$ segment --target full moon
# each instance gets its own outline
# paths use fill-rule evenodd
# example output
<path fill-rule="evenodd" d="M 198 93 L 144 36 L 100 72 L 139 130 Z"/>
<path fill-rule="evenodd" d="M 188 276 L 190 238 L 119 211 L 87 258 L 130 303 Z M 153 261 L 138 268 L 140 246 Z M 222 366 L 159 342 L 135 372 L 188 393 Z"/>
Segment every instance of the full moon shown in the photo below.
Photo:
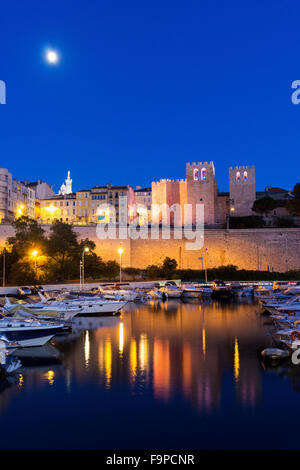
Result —
<path fill-rule="evenodd" d="M 46 58 L 49 63 L 54 64 L 58 62 L 58 56 L 57 52 L 53 50 L 49 50 L 46 55 Z"/>

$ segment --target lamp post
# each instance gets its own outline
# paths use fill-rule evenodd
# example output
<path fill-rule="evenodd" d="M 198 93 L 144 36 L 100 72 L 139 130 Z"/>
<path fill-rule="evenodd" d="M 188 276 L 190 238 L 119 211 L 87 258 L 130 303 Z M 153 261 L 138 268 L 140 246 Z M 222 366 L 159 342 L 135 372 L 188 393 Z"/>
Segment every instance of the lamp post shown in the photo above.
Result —
<path fill-rule="evenodd" d="M 205 280 L 206 284 L 208 282 L 207 275 L 207 253 L 208 249 L 206 247 L 204 250 L 204 254 L 205 270 Z"/>
<path fill-rule="evenodd" d="M 120 282 L 121 284 L 122 274 L 122 255 L 124 251 L 124 250 L 121 246 L 118 250 L 118 252 L 120 256 Z"/>
<path fill-rule="evenodd" d="M 33 250 L 31 254 L 34 259 L 35 263 L 35 275 L 37 275 L 37 260 L 38 252 L 37 250 Z"/>
<path fill-rule="evenodd" d="M 5 264 L 6 260 L 5 257 L 6 251 L 4 247 L 2 254 L 3 254 L 3 287 L 5 287 L 5 268 L 6 268 Z"/>
<path fill-rule="evenodd" d="M 84 286 L 84 278 L 85 280 L 84 271 L 84 267 L 85 253 L 89 252 L 89 248 L 87 247 L 85 247 L 82 254 L 82 259 L 81 263 L 82 271 L 82 290 Z"/>

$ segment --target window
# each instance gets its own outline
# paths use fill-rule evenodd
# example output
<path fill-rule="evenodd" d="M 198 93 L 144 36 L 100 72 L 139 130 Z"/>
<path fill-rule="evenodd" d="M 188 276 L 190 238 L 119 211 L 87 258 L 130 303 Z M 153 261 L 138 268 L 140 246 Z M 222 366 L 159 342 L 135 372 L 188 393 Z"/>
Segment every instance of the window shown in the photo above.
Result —
<path fill-rule="evenodd" d="M 194 181 L 198 181 L 199 179 L 199 171 L 196 167 L 193 172 L 193 177 Z"/>
<path fill-rule="evenodd" d="M 248 175 L 247 171 L 244 171 L 244 181 L 247 181 L 248 179 Z"/>
<path fill-rule="evenodd" d="M 207 177 L 207 173 L 205 168 L 202 168 L 201 173 L 201 179 L 202 181 L 206 181 Z"/>
<path fill-rule="evenodd" d="M 241 180 L 241 176 L 239 170 L 236 174 L 236 180 L 239 181 Z"/>

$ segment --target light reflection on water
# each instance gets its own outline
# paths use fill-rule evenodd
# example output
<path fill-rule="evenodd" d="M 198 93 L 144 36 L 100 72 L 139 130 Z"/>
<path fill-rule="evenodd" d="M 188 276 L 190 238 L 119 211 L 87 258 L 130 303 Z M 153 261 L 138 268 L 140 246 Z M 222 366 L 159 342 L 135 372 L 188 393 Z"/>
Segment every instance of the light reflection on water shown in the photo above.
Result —
<path fill-rule="evenodd" d="M 269 408 L 273 396 L 287 394 L 287 403 L 283 399 L 275 411 L 288 419 L 290 405 L 298 406 L 297 375 L 285 382 L 276 371 L 271 373 L 261 365 L 260 351 L 271 343 L 267 333 L 270 329 L 263 318 L 255 314 L 256 306 L 246 301 L 242 303 L 230 303 L 169 300 L 165 303 L 129 304 L 120 317 L 92 318 L 77 318 L 71 335 L 57 337 L 45 347 L 21 352 L 22 369 L 0 389 L 0 431 L 22 412 L 23 419 L 18 441 L 18 432 L 13 439 L 15 448 L 25 447 L 39 448 L 46 444 L 37 435 L 34 444 L 26 442 L 21 431 L 33 432 L 36 424 L 32 414 L 25 416 L 33 405 L 43 418 L 43 430 L 56 420 L 61 424 L 48 443 L 49 448 L 77 448 L 154 447 L 184 448 L 191 447 L 262 447 L 262 443 L 250 430 L 251 426 L 258 427 L 261 419 L 269 419 L 269 432 L 275 432 L 270 418 L 274 410 Z M 122 436 L 114 433 L 115 419 L 125 427 Z M 70 419 L 81 423 L 83 427 L 74 434 Z M 158 427 L 166 432 L 160 436 L 150 430 Z M 2 442 L 3 448 L 8 448 L 13 444 L 4 438 Z M 249 435 L 244 433 L 249 426 Z M 279 373 L 290 374 L 288 370 Z M 195 438 L 201 432 L 201 439 Z M 143 429 L 147 422 L 147 432 Z M 59 410 L 54 406 L 59 403 Z M 51 413 L 46 409 L 51 406 Z"/>

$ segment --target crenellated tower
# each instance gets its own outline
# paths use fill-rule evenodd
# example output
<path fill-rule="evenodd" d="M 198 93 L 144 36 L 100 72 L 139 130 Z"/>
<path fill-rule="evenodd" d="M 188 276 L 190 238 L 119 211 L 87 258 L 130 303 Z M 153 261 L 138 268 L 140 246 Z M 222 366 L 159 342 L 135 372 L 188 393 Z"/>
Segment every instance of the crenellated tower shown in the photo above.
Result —
<path fill-rule="evenodd" d="M 193 209 L 193 214 L 192 221 L 188 221 L 194 223 L 196 214 L 195 210 L 196 204 L 204 204 L 204 224 L 215 224 L 216 218 L 217 183 L 215 177 L 215 170 L 213 162 L 199 162 L 197 163 L 187 163 L 186 167 L 187 183 L 187 203 L 192 205 Z"/>
<path fill-rule="evenodd" d="M 252 209 L 253 204 L 256 198 L 255 179 L 255 167 L 242 166 L 229 167 L 230 202 L 230 215 L 238 217 L 249 216 L 253 214 Z"/>

